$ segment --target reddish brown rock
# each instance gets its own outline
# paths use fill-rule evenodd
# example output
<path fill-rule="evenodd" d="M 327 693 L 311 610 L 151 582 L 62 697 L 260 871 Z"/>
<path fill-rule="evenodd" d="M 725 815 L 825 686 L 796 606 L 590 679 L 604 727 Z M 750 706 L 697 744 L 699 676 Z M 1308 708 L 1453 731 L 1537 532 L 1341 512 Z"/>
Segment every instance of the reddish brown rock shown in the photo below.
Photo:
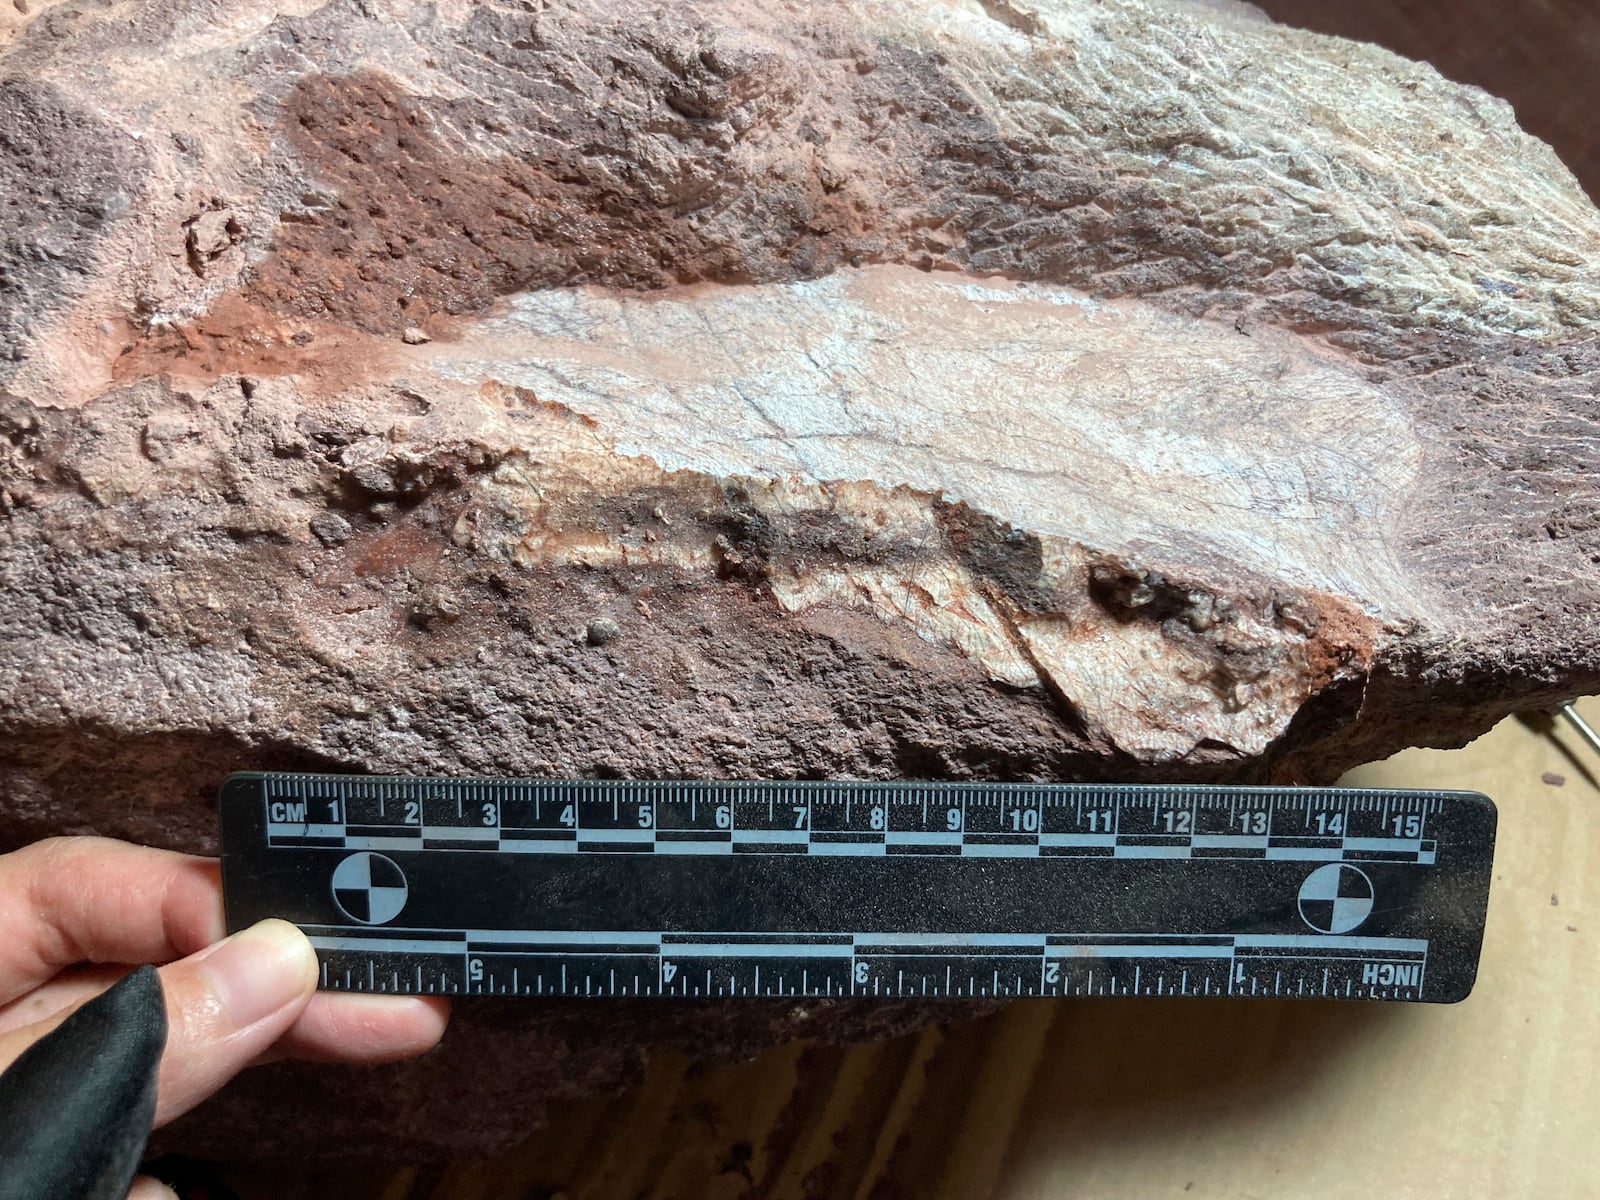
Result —
<path fill-rule="evenodd" d="M 1596 486 L 1600 217 L 1548 149 L 1520 133 L 1504 104 L 1377 50 L 1274 27 L 1236 6 L 1144 2 L 611 5 L 228 5 L 66 2 L 0 26 L 0 843 L 73 830 L 213 850 L 212 795 L 226 771 L 254 767 L 534 775 L 1321 781 L 1407 744 L 1459 744 L 1508 713 L 1597 689 L 1600 493 Z M 281 1066 L 255 1074 L 172 1136 L 209 1149 L 488 1145 L 524 1130 L 544 1100 L 618 1085 L 661 1042 L 732 1055 L 784 1036 L 863 1037 L 929 1017 L 927 1010 L 805 1005 L 698 1008 L 617 1005 L 471 1008 L 433 1059 L 368 1073 Z"/>

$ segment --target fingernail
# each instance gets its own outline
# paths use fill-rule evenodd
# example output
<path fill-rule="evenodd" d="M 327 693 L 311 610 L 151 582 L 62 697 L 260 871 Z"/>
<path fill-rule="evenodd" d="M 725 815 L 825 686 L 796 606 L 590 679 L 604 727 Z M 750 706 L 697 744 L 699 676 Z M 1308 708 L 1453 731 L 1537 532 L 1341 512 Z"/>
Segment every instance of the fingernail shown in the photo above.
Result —
<path fill-rule="evenodd" d="M 149 1176 L 142 1176 L 135 1179 L 126 1200 L 178 1200 L 177 1194 L 173 1189 Z"/>
<path fill-rule="evenodd" d="M 250 1026 L 314 991 L 317 969 L 315 954 L 304 934 L 290 923 L 270 918 L 229 937 L 196 965 L 236 1027 Z"/>

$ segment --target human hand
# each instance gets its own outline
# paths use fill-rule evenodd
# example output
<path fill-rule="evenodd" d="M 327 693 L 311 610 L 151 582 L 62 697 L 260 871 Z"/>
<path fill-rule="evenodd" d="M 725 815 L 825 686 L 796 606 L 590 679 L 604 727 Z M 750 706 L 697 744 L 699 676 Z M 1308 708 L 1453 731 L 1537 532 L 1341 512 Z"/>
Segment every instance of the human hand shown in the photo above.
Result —
<path fill-rule="evenodd" d="M 0 1071 L 133 964 L 159 963 L 169 1031 L 159 1074 L 155 1122 L 158 1126 L 191 1109 L 252 1063 L 279 1057 L 370 1063 L 413 1056 L 433 1046 L 442 1034 L 449 1009 L 436 999 L 315 994 L 317 959 L 306 937 L 286 922 L 267 921 L 225 939 L 217 862 L 98 838 L 54 838 L 0 857 Z"/>

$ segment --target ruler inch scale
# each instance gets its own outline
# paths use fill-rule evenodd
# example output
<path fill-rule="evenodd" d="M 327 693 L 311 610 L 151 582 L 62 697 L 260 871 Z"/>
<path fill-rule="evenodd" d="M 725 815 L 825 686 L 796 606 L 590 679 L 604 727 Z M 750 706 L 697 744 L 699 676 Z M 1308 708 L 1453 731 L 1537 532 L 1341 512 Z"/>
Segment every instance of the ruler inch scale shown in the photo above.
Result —
<path fill-rule="evenodd" d="M 229 777 L 219 797 L 224 895 L 230 931 L 272 915 L 298 923 L 318 949 L 324 989 L 387 994 L 697 998 L 740 997 L 1280 996 L 1445 1002 L 1464 999 L 1475 979 L 1491 874 L 1497 812 L 1487 797 L 1471 792 L 1169 785 L 476 779 L 244 773 Z"/>

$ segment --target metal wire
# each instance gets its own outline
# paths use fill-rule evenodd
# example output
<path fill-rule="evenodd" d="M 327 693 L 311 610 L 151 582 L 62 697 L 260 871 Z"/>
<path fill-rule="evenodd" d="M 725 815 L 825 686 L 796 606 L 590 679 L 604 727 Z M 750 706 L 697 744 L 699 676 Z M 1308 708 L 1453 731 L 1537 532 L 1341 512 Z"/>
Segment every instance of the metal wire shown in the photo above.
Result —
<path fill-rule="evenodd" d="M 1600 735 L 1577 711 L 1572 701 L 1559 705 L 1556 712 L 1568 722 L 1571 726 L 1590 746 L 1596 753 L 1600 755 Z"/>

